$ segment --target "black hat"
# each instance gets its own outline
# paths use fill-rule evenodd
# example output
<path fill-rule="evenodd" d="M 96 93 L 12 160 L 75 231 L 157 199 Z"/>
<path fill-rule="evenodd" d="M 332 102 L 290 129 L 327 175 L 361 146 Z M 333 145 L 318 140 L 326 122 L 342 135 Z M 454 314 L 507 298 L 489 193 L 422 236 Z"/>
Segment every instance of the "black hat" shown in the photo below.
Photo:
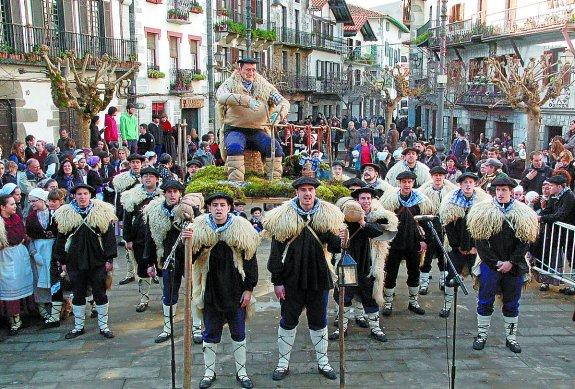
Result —
<path fill-rule="evenodd" d="M 251 57 L 242 57 L 237 61 L 239 65 L 240 64 L 257 64 L 260 62 L 255 59 Z"/>
<path fill-rule="evenodd" d="M 216 199 L 225 199 L 231 207 L 232 205 L 233 207 L 234 202 L 233 198 L 228 194 L 224 192 L 218 191 L 219 192 L 214 192 L 210 194 L 206 197 L 205 202 L 206 206 L 211 204 L 212 201 Z"/>
<path fill-rule="evenodd" d="M 377 172 L 379 175 L 380 171 L 380 167 L 376 164 L 370 163 L 366 163 L 361 166 L 361 172 L 363 172 L 366 167 L 370 167 L 374 168 Z"/>
<path fill-rule="evenodd" d="M 331 166 L 333 167 L 334 166 L 341 166 L 339 167 L 345 168 L 345 166 L 343 162 L 341 161 L 333 161 Z"/>
<path fill-rule="evenodd" d="M 243 201 L 239 200 L 235 201 L 234 200 L 234 205 L 236 206 L 245 205 L 247 204 Z"/>
<path fill-rule="evenodd" d="M 355 191 L 351 192 L 351 196 L 355 199 L 357 199 L 361 193 L 370 193 L 372 197 L 372 198 L 377 197 L 378 197 L 379 193 L 374 189 L 368 186 L 367 186 L 354 190 Z"/>
<path fill-rule="evenodd" d="M 254 207 L 253 206 L 250 210 L 250 214 L 252 214 L 252 216 L 254 212 L 258 211 L 262 212 L 262 208 L 258 206 Z"/>
<path fill-rule="evenodd" d="M 562 174 L 555 174 L 557 175 L 550 176 L 550 177 L 546 179 L 546 181 L 552 184 L 561 185 L 567 184 L 567 178 Z"/>
<path fill-rule="evenodd" d="M 516 181 L 507 176 L 503 176 L 505 177 L 500 177 L 496 178 L 490 183 L 490 187 L 494 188 L 498 186 L 507 186 L 513 189 L 514 188 L 518 185 Z"/>
<path fill-rule="evenodd" d="M 165 164 L 170 162 L 172 161 L 172 157 L 168 153 L 164 153 L 160 156 L 159 161 L 160 164 Z"/>
<path fill-rule="evenodd" d="M 465 172 L 458 177 L 456 181 L 458 183 L 460 183 L 467 178 L 472 178 L 476 183 L 479 179 L 479 177 L 475 174 L 471 172 Z"/>
<path fill-rule="evenodd" d="M 396 181 L 400 181 L 404 179 L 409 179 L 416 180 L 417 178 L 416 174 L 410 171 L 402 171 L 404 172 L 400 172 L 396 177 Z"/>
<path fill-rule="evenodd" d="M 151 166 L 149 166 L 142 169 L 141 168 L 140 175 L 143 176 L 146 174 L 152 174 L 159 178 L 160 176 L 160 174 L 158 170 Z"/>
<path fill-rule="evenodd" d="M 75 195 L 76 191 L 81 188 L 88 189 L 91 194 L 92 197 L 94 197 L 96 192 L 94 188 L 93 187 L 89 185 L 84 183 L 81 183 L 76 185 L 70 189 L 70 193 L 73 195 Z"/>
<path fill-rule="evenodd" d="M 162 191 L 167 191 L 167 189 L 174 188 L 180 191 L 180 192 L 184 192 L 185 188 L 184 188 L 183 184 L 178 181 L 173 179 L 169 179 L 169 180 L 164 181 L 161 186 Z"/>
<path fill-rule="evenodd" d="M 447 175 L 448 174 L 447 170 L 440 166 L 436 166 L 431 169 L 430 169 L 429 173 L 432 175 L 437 174 Z"/>
<path fill-rule="evenodd" d="M 144 156 L 136 153 L 132 154 L 131 154 L 127 157 L 127 161 L 137 160 L 141 160 L 139 161 L 143 162 L 147 159 Z"/>
<path fill-rule="evenodd" d="M 201 160 L 197 159 L 191 159 L 191 160 L 187 162 L 186 166 L 188 167 L 192 165 L 195 165 L 199 167 L 199 168 L 203 167 L 203 162 Z"/>
<path fill-rule="evenodd" d="M 310 185 L 316 188 L 321 185 L 320 181 L 315 178 L 311 177 L 300 177 L 298 178 L 292 182 L 292 187 L 296 189 L 303 185 Z"/>
<path fill-rule="evenodd" d="M 342 182 L 342 185 L 349 189 L 352 186 L 366 187 L 366 183 L 360 179 L 355 177 L 353 178 L 352 178 Z"/>
<path fill-rule="evenodd" d="M 420 152 L 419 150 L 413 147 L 408 147 L 402 151 L 402 155 L 406 156 L 405 155 L 409 152 L 412 151 L 416 153 L 417 154 L 421 153 Z"/>

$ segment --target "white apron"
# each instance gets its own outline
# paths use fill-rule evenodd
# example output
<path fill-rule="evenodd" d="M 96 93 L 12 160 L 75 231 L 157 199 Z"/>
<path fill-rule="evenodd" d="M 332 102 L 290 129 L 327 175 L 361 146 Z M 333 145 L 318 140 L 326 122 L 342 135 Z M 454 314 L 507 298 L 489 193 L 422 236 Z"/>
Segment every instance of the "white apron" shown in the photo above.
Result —
<path fill-rule="evenodd" d="M 36 254 L 34 258 L 36 264 L 37 276 L 38 278 L 36 287 L 40 288 L 51 288 L 50 271 L 50 265 L 52 253 L 52 248 L 55 242 L 55 239 L 35 239 L 33 243 L 36 250 Z"/>
<path fill-rule="evenodd" d="M 0 250 L 0 300 L 7 301 L 14 301 L 32 295 L 33 291 L 33 275 L 29 252 L 23 244 L 6 248 Z"/>

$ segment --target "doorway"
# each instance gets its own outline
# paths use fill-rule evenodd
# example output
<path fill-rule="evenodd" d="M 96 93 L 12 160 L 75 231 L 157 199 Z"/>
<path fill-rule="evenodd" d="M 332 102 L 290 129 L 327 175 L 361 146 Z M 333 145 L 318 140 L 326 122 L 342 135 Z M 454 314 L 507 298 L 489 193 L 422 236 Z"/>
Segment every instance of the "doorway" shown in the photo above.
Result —
<path fill-rule="evenodd" d="M 503 138 L 504 133 L 508 134 L 513 140 L 513 123 L 507 122 L 503 122 L 495 121 L 495 132 L 494 137 L 501 139 Z"/>
<path fill-rule="evenodd" d="M 0 146 L 3 150 L 2 154 L 5 156 L 9 155 L 12 146 L 15 138 L 13 122 L 13 118 L 12 111 L 13 104 L 11 100 L 0 100 Z"/>
<path fill-rule="evenodd" d="M 196 129 L 199 136 L 203 135 L 203 131 L 202 130 L 198 128 L 199 124 L 199 110 L 197 109 L 182 109 L 181 111 L 182 119 L 185 119 L 187 123 L 187 126 L 186 131 L 188 135 L 193 127 Z"/>
<path fill-rule="evenodd" d="M 547 136 L 546 139 L 547 139 L 545 144 L 544 145 L 544 146 L 549 145 L 554 137 L 557 136 L 562 137 L 563 131 L 563 127 L 561 126 L 546 126 L 546 132 Z M 548 147 L 543 147 L 546 148 Z"/>
<path fill-rule="evenodd" d="M 486 120 L 480 119 L 470 119 L 470 123 L 469 138 L 468 136 L 469 141 L 473 143 L 479 139 L 481 133 L 485 133 L 486 124 Z"/>

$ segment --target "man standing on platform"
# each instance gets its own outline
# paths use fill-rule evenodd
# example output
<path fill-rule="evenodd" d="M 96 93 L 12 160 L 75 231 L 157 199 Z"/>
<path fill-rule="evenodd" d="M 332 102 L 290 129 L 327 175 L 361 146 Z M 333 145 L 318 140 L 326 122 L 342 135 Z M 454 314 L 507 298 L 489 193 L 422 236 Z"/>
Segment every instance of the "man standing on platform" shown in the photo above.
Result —
<path fill-rule="evenodd" d="M 480 283 L 478 295 L 477 317 L 478 334 L 473 343 L 473 348 L 480 351 L 485 347 L 496 295 L 501 294 L 502 298 L 506 337 L 506 345 L 513 353 L 521 353 L 521 348 L 516 339 L 521 292 L 529 269 L 526 256 L 530 243 L 535 242 L 539 233 L 539 227 L 536 213 L 526 205 L 513 199 L 512 190 L 517 185 L 516 181 L 507 177 L 493 179 L 490 186 L 495 187 L 495 197 L 491 200 L 485 200 L 472 206 L 468 216 L 467 225 L 472 237 L 476 242 L 476 248 L 481 261 L 479 268 L 479 279 Z"/>
<path fill-rule="evenodd" d="M 291 184 L 296 190 L 296 197 L 273 209 L 267 213 L 263 221 L 263 227 L 272 235 L 271 250 L 268 265 L 275 293 L 281 304 L 281 318 L 278 331 L 279 362 L 273 373 L 273 380 L 282 380 L 290 373 L 289 364 L 291 352 L 295 339 L 299 317 L 305 307 L 307 316 L 310 336 L 315 348 L 319 373 L 331 380 L 337 379 L 336 373 L 329 363 L 327 355 L 328 342 L 327 327 L 327 307 L 329 290 L 333 288 L 331 256 L 327 256 L 327 252 L 335 253 L 340 252 L 342 240 L 346 237 L 346 230 L 344 226 L 344 216 L 336 206 L 316 198 L 316 188 L 321 184 L 316 178 L 300 177 Z"/>

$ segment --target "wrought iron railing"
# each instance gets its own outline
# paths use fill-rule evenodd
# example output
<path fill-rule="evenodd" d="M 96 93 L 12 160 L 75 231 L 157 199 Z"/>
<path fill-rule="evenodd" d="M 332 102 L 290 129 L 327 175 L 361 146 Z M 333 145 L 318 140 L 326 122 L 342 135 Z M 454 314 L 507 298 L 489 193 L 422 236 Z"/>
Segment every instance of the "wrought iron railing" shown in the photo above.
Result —
<path fill-rule="evenodd" d="M 128 40 L 70 32 L 40 27 L 27 26 L 16 24 L 3 24 L 0 36 L 0 52 L 24 55 L 34 53 L 39 54 L 40 46 L 45 45 L 48 47 L 49 55 L 54 57 L 63 55 L 67 51 L 72 50 L 80 58 L 84 57 L 84 54 L 89 53 L 94 56 L 99 57 L 106 54 L 122 62 L 136 61 L 137 57 L 135 40 Z"/>
<path fill-rule="evenodd" d="M 170 92 L 193 92 L 192 82 L 201 80 L 205 78 L 199 69 L 170 69 Z"/>
<path fill-rule="evenodd" d="M 479 84 L 475 85 L 470 85 L 466 93 L 461 98 L 459 104 L 466 106 L 475 106 L 492 107 L 496 106 L 510 108 L 509 104 L 505 99 L 505 94 L 492 84 Z"/>
<path fill-rule="evenodd" d="M 276 32 L 277 42 L 285 45 L 289 45 L 307 48 L 312 48 L 314 43 L 313 35 L 310 33 L 290 28 L 278 27 L 274 27 L 274 31 Z"/>

